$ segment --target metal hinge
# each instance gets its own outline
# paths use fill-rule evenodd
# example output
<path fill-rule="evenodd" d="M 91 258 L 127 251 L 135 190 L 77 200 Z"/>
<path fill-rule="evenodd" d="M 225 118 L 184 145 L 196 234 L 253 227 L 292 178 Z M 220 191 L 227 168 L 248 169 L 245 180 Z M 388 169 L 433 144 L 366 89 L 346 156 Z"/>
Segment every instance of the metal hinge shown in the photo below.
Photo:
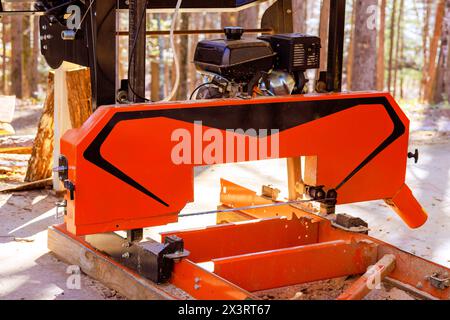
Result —
<path fill-rule="evenodd" d="M 67 202 L 66 200 L 62 200 L 64 201 L 56 202 L 56 210 L 55 219 L 58 219 L 65 216 L 67 213 Z M 60 208 L 63 208 L 62 214 L 60 214 Z"/>

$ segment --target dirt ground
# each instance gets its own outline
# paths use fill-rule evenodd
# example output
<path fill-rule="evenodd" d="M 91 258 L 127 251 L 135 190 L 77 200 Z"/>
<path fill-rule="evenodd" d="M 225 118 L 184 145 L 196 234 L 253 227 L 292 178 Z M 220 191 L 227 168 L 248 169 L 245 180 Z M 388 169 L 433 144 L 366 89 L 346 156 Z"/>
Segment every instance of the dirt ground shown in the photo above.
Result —
<path fill-rule="evenodd" d="M 428 109 L 407 107 L 407 112 L 411 119 L 412 141 L 411 151 L 416 147 L 420 150 L 421 156 L 419 164 L 409 163 L 407 181 L 419 200 L 431 216 L 426 226 L 418 230 L 409 230 L 383 202 L 374 202 L 338 207 L 339 211 L 363 218 L 369 223 L 371 235 L 422 257 L 450 267 L 450 184 L 450 110 L 444 108 Z M 46 245 L 47 226 L 62 222 L 55 219 L 55 203 L 59 199 L 50 189 L 19 193 L 0 193 L 0 299 L 123 299 L 118 294 L 86 276 L 81 275 L 81 289 L 68 289 L 68 281 L 71 275 L 67 265 L 48 252 Z M 286 194 L 285 181 L 285 161 L 266 162 L 226 165 L 200 169 L 196 172 L 195 189 L 196 202 L 187 206 L 184 212 L 195 212 L 215 209 L 219 202 L 220 180 L 221 176 L 255 190 L 260 190 L 261 185 L 270 183 L 282 190 L 282 194 Z M 40 106 L 23 104 L 18 107 L 13 125 L 18 135 L 32 135 L 36 133 L 36 127 L 40 114 Z M 0 189 L 20 183 L 26 168 L 26 164 L 29 156 L 0 155 L 0 166 L 11 166 L 15 168 L 12 172 L 0 172 Z M 150 232 L 214 224 L 215 216 L 183 218 L 179 223 L 159 228 L 151 228 Z M 298 287 L 284 293 L 286 298 L 306 299 L 305 288 Z M 373 293 L 382 299 L 391 299 L 389 295 L 396 294 L 396 298 L 411 299 L 401 293 L 386 289 Z M 319 292 L 316 292 L 316 298 L 333 298 L 333 293 Z M 346 279 L 336 279 L 332 284 L 341 287 L 345 284 Z M 261 297 L 270 299 L 270 297 L 261 292 Z"/>

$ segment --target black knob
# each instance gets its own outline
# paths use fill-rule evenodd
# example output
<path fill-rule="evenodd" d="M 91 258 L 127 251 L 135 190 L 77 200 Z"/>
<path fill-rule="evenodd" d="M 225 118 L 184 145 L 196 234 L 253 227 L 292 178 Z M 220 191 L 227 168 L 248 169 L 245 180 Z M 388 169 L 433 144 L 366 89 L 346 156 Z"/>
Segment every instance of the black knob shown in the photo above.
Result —
<path fill-rule="evenodd" d="M 408 153 L 408 157 L 409 159 L 413 159 L 415 160 L 415 164 L 417 164 L 419 159 L 419 153 L 418 148 L 417 150 L 416 148 L 414 153 L 410 152 Z"/>
<path fill-rule="evenodd" d="M 69 180 L 65 180 L 64 183 L 64 187 L 69 191 L 70 195 L 70 200 L 74 200 L 74 197 L 75 187 L 74 183 Z"/>
<path fill-rule="evenodd" d="M 224 30 L 227 40 L 239 40 L 241 39 L 243 34 L 244 34 L 244 28 L 240 27 L 225 27 Z"/>

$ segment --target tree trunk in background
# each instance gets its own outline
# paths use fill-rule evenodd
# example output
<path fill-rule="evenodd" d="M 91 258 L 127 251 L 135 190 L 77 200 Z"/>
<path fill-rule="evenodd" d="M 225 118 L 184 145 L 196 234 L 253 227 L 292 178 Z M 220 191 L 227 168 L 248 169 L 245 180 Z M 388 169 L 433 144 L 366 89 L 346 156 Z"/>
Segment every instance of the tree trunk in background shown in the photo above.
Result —
<path fill-rule="evenodd" d="M 393 94 L 395 98 L 397 95 L 397 89 L 399 65 L 401 46 L 403 39 L 402 25 L 404 9 L 404 0 L 401 0 L 400 5 L 399 13 L 397 19 L 396 27 L 397 31 L 397 36 L 395 57 L 394 76 L 393 86 L 394 86 L 393 90 Z"/>
<path fill-rule="evenodd" d="M 423 61 L 424 61 L 423 65 L 421 85 L 420 92 L 420 100 L 424 100 L 425 98 L 425 88 L 427 81 L 427 75 L 428 65 L 427 66 L 428 59 L 428 55 L 429 33 L 429 28 L 431 13 L 432 0 L 425 0 L 425 11 L 426 9 L 425 15 L 425 19 L 424 23 L 422 40 L 423 50 Z"/>
<path fill-rule="evenodd" d="M 11 33 L 11 81 L 12 85 L 11 90 L 13 95 L 20 99 L 23 97 L 22 86 L 22 79 L 23 49 L 23 26 L 22 28 L 23 17 L 19 16 L 11 16 L 11 25 L 14 27 Z M 20 3 L 18 8 L 16 3 L 16 5 L 12 7 L 20 9 Z"/>
<path fill-rule="evenodd" d="M 39 66 L 40 46 L 39 41 L 40 43 L 39 34 L 39 19 L 36 15 L 31 17 L 32 35 L 33 33 L 32 43 L 32 54 L 30 64 L 30 68 L 28 72 L 29 83 L 29 87 L 31 95 L 31 97 L 35 98 L 37 97 L 38 85 L 40 81 L 39 72 Z"/>
<path fill-rule="evenodd" d="M 307 7 L 308 1 L 306 0 L 294 0 L 292 1 L 293 15 L 293 24 L 294 32 L 303 33 L 307 33 Z"/>
<path fill-rule="evenodd" d="M 254 6 L 239 12 L 238 17 L 238 26 L 248 29 L 258 28 L 260 27 L 259 18 L 259 8 L 258 6 Z"/>
<path fill-rule="evenodd" d="M 177 100 L 187 100 L 188 96 L 189 86 L 189 81 L 188 77 L 189 71 L 189 66 L 190 62 L 188 60 L 189 51 L 190 47 L 189 36 L 185 35 L 186 36 L 179 36 L 178 47 L 178 51 L 180 66 L 180 83 L 179 88 L 177 94 Z M 188 30 L 190 25 L 189 26 L 190 14 L 188 13 L 182 13 L 180 16 L 179 28 L 183 30 Z"/>
<path fill-rule="evenodd" d="M 321 60 L 320 71 L 326 71 L 327 69 L 328 40 L 329 30 L 329 26 L 330 4 L 330 0 L 323 0 L 321 10 L 320 17 L 319 36 L 321 40 L 321 46 L 322 44 L 321 53 Z"/>
<path fill-rule="evenodd" d="M 436 70 L 436 59 L 439 42 L 442 32 L 442 27 L 444 15 L 445 7 L 445 0 L 439 0 L 436 12 L 435 27 L 433 37 L 431 41 L 429 58 L 427 76 L 427 82 L 425 88 L 425 93 L 424 97 L 426 101 L 431 101 L 433 96 L 433 92 Z"/>
<path fill-rule="evenodd" d="M 352 87 L 353 73 L 353 68 L 355 51 L 354 46 L 355 40 L 356 16 L 356 0 L 353 0 L 352 5 L 351 23 L 350 21 L 351 27 L 349 41 L 349 47 L 348 51 L 347 62 L 346 73 L 347 77 L 346 79 L 347 89 L 351 89 Z"/>
<path fill-rule="evenodd" d="M 448 102 L 450 103 L 450 0 L 447 0 L 446 3 L 445 25 L 446 41 L 446 47 L 445 66 L 444 71 L 445 69 L 444 80 L 445 84 L 444 89 L 447 101 Z"/>
<path fill-rule="evenodd" d="M 450 73 L 449 48 L 450 42 L 450 0 L 446 0 L 445 10 L 442 28 L 440 51 L 438 63 L 436 71 L 435 89 L 434 92 L 432 102 L 436 104 L 440 103 L 446 100 L 450 102 L 450 77 L 449 79 Z"/>
<path fill-rule="evenodd" d="M 383 91 L 385 87 L 385 43 L 386 21 L 386 4 L 387 0 L 381 0 L 380 13 L 380 23 L 378 35 L 378 42 L 377 65 L 377 91 Z"/>
<path fill-rule="evenodd" d="M 352 79 L 351 90 L 355 91 L 366 90 L 372 90 L 376 89 L 376 71 L 377 51 L 376 47 L 377 43 L 377 33 L 376 24 L 371 26 L 370 19 L 371 11 L 369 10 L 369 6 L 377 6 L 377 0 L 356 0 L 354 9 L 355 13 L 354 55 L 352 67 Z"/>
<path fill-rule="evenodd" d="M 22 61 L 23 65 L 22 67 L 23 73 L 22 94 L 25 99 L 31 97 L 30 76 L 33 72 L 33 70 L 30 70 L 31 66 L 31 61 L 33 60 L 31 43 L 33 38 L 31 25 L 31 21 L 30 17 L 22 17 L 22 25 L 23 31 L 22 44 L 23 48 L 22 55 L 23 59 Z"/>
<path fill-rule="evenodd" d="M 6 96 L 8 93 L 7 72 L 7 59 L 6 54 L 7 36 L 8 34 L 6 30 L 9 24 L 8 21 L 8 17 L 3 17 L 2 20 L 2 72 L 2 84 L 1 84 L 3 92 Z"/>
<path fill-rule="evenodd" d="M 443 102 L 444 100 L 445 82 L 446 64 L 448 53 L 448 44 L 447 39 L 444 33 L 441 37 L 441 42 L 440 51 L 437 68 L 436 75 L 435 88 L 432 101 L 433 104 L 437 104 Z"/>
<path fill-rule="evenodd" d="M 393 8 L 391 16 L 390 27 L 390 41 L 389 56 L 388 77 L 388 91 L 392 92 L 392 78 L 393 58 L 394 50 L 395 30 L 395 21 L 397 6 L 397 0 L 393 0 Z"/>
<path fill-rule="evenodd" d="M 235 13 L 222 13 L 221 16 L 221 24 L 222 28 L 229 26 L 237 26 L 237 14 Z"/>

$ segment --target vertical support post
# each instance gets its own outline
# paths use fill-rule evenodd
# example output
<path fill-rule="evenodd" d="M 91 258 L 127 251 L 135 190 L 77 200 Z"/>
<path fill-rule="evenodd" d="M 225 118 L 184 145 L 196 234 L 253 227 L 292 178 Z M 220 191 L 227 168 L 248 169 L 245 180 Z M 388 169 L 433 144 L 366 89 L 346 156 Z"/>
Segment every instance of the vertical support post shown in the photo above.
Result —
<path fill-rule="evenodd" d="M 332 92 L 340 92 L 342 88 L 343 53 L 344 46 L 345 24 L 345 14 L 346 0 L 331 0 L 330 7 L 329 32 L 328 46 L 327 91 Z"/>
<path fill-rule="evenodd" d="M 115 104 L 116 100 L 116 12 L 117 0 L 103 0 L 101 1 L 95 1 L 89 15 L 90 20 L 87 27 L 88 41 L 90 47 L 93 48 L 90 55 L 91 81 L 93 104 L 93 109 L 103 105 Z"/>
<path fill-rule="evenodd" d="M 146 35 L 146 0 L 129 0 L 129 55 L 130 53 L 129 62 L 130 60 L 129 69 L 129 100 L 133 102 L 144 102 L 145 92 L 145 67 L 146 49 L 145 45 Z"/>
<path fill-rule="evenodd" d="M 288 179 L 288 184 L 289 200 L 294 201 L 298 199 L 300 195 L 304 194 L 304 184 L 302 176 L 301 163 L 301 157 L 287 159 Z"/>
<path fill-rule="evenodd" d="M 261 24 L 261 28 L 269 28 L 273 29 L 275 33 L 293 33 L 293 19 L 292 0 L 278 0 L 264 13 Z M 295 158 L 288 158 L 287 161 L 288 187 L 290 200 L 297 200 L 301 193 L 303 193 L 303 181 L 301 173 L 301 157 L 297 157 Z"/>
<path fill-rule="evenodd" d="M 68 70 L 78 67 L 78 66 L 68 62 L 64 62 L 55 72 L 54 81 L 54 140 L 53 163 L 53 167 L 57 167 L 59 165 L 60 145 L 60 139 L 66 131 L 72 128 L 68 100 L 67 78 L 66 78 Z M 58 174 L 53 173 L 53 187 L 55 191 L 62 191 L 63 187 L 59 179 Z"/>

